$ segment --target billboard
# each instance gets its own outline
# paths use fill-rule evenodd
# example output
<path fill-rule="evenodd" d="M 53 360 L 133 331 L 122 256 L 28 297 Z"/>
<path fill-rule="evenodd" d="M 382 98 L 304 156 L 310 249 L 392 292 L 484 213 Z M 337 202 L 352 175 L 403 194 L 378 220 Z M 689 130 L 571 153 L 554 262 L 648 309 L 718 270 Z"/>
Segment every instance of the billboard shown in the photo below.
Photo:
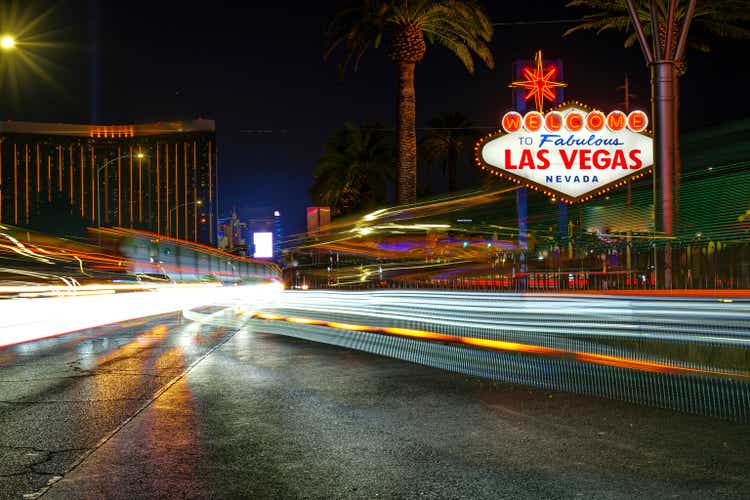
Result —
<path fill-rule="evenodd" d="M 253 258 L 273 258 L 274 255 L 273 250 L 273 232 L 254 232 L 253 235 L 254 251 Z"/>
<path fill-rule="evenodd" d="M 546 113 L 531 111 L 523 115 L 514 111 L 505 114 L 499 131 L 480 140 L 475 149 L 477 164 L 484 170 L 570 203 L 587 200 L 650 172 L 653 165 L 653 140 L 646 132 L 649 117 L 642 111 L 633 111 L 628 114 L 615 110 L 606 114 L 597 110 L 590 110 L 580 103 L 564 103 L 559 107 Z"/>

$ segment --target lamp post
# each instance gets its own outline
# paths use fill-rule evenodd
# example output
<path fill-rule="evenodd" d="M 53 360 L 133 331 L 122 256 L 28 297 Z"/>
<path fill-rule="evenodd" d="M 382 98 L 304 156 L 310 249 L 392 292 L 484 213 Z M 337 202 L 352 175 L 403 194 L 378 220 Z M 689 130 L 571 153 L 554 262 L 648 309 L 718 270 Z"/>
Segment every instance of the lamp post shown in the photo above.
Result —
<path fill-rule="evenodd" d="M 198 200 L 196 201 L 188 202 L 179 204 L 176 206 L 169 209 L 167 220 L 168 222 L 171 220 L 171 216 L 172 212 L 180 208 L 192 205 L 200 206 L 203 204 L 202 200 Z M 187 235 L 187 227 L 186 229 L 186 237 Z M 175 237 L 177 237 L 177 234 L 175 234 Z M 197 239 L 197 234 L 196 236 L 196 241 Z"/>
<path fill-rule="evenodd" d="M 97 214 L 97 228 L 100 229 L 101 227 L 101 206 L 100 183 L 100 172 L 108 166 L 113 163 L 121 159 L 130 158 L 131 155 L 123 155 L 109 160 L 105 162 L 97 169 L 96 174 L 96 184 Z M 139 152 L 135 156 L 140 159 L 148 156 Z M 101 238 L 101 232 L 100 234 L 100 240 Z"/>

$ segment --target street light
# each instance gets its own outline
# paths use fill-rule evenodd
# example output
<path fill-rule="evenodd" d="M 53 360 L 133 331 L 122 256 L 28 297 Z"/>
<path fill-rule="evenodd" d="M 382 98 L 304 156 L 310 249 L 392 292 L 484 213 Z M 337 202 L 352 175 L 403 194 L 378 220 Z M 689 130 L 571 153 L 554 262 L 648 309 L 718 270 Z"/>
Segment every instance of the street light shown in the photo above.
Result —
<path fill-rule="evenodd" d="M 15 40 L 12 36 L 8 35 L 4 35 L 0 40 L 0 48 L 4 50 L 9 50 L 14 48 L 16 44 Z"/>
<path fill-rule="evenodd" d="M 101 226 L 101 206 L 100 183 L 100 172 L 112 163 L 122 159 L 129 158 L 132 156 L 128 154 L 129 155 L 123 155 L 109 160 L 105 162 L 97 169 L 96 174 L 96 187 L 97 209 L 97 226 L 100 230 Z M 140 159 L 148 156 L 140 152 L 135 155 L 135 156 Z"/>
<path fill-rule="evenodd" d="M 167 222 L 169 223 L 171 220 L 171 216 L 172 212 L 180 208 L 188 206 L 193 205 L 201 206 L 203 204 L 202 200 L 198 200 L 196 201 L 188 202 L 179 204 L 176 206 L 169 209 L 168 213 Z M 186 236 L 187 234 L 187 228 L 186 230 Z M 175 234 L 175 237 L 177 237 L 177 234 Z M 196 238 L 197 240 L 197 236 L 196 234 Z"/>

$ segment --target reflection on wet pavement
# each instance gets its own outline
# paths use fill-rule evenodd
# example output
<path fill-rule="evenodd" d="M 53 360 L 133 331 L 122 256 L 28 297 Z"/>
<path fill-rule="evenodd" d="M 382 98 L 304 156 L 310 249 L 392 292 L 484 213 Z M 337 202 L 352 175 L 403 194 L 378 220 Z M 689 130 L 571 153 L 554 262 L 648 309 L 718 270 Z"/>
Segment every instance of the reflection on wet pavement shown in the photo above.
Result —
<path fill-rule="evenodd" d="M 0 351 L 0 458 L 0 462 L 9 465 L 0 469 L 0 497 L 35 492 L 64 473 L 83 456 L 87 455 L 104 438 L 143 408 L 163 387 L 232 333 L 231 329 L 186 321 L 176 313 L 88 330 L 57 338 L 17 345 Z M 151 411 L 158 410 L 175 396 L 170 396 L 149 407 Z M 188 400 L 172 400 L 172 407 L 189 408 Z M 160 444 L 168 433 L 159 430 L 151 439 Z M 194 441 L 195 436 L 183 434 L 187 441 Z M 186 425 L 185 429 L 195 429 L 196 425 Z"/>

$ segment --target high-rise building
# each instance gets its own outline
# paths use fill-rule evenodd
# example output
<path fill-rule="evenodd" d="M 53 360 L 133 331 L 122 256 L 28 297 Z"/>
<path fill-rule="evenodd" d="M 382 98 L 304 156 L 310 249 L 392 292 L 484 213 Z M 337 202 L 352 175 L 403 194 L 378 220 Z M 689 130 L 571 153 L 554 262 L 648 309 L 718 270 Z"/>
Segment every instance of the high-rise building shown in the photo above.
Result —
<path fill-rule="evenodd" d="M 273 214 L 274 216 L 274 238 L 273 242 L 274 256 L 274 260 L 279 263 L 282 253 L 283 231 L 281 214 L 279 210 L 274 210 Z"/>
<path fill-rule="evenodd" d="M 327 226 L 329 226 L 331 222 L 330 207 L 320 206 L 316 207 L 307 207 L 306 213 L 307 223 L 307 230 L 308 236 L 312 236 L 326 230 Z"/>
<path fill-rule="evenodd" d="M 199 119 L 194 121 L 108 126 L 0 121 L 0 222 L 20 226 L 27 225 L 37 211 L 46 204 L 62 201 L 73 207 L 90 225 L 115 226 L 143 229 L 178 238 L 215 245 L 216 187 L 217 178 L 215 125 L 212 120 Z"/>

